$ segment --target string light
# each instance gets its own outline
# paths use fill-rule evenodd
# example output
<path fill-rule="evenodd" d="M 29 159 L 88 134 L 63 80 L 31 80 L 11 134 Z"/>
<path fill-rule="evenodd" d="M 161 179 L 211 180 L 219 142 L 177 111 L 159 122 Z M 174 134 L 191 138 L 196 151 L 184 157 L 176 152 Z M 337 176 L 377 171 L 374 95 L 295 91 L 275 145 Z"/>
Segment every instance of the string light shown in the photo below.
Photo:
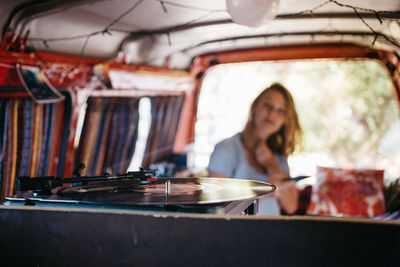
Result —
<path fill-rule="evenodd" d="M 276 16 L 279 6 L 279 0 L 226 0 L 227 11 L 230 15 L 235 23 L 241 24 L 250 27 L 258 27 L 272 19 Z"/>

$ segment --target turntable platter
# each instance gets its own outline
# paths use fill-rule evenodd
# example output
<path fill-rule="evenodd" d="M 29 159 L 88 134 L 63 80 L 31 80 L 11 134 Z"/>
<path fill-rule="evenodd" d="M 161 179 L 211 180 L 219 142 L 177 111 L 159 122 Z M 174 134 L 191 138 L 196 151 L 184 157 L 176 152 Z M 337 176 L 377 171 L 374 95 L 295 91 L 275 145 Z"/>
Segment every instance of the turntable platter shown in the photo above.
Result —
<path fill-rule="evenodd" d="M 65 186 L 58 189 L 51 199 L 74 200 L 111 204 L 134 205 L 183 205 L 212 204 L 250 199 L 254 199 L 275 191 L 276 187 L 269 183 L 250 180 L 246 180 L 225 178 L 162 178 L 148 184 L 138 186 L 130 180 L 108 181 L 88 185 L 76 186 Z"/>

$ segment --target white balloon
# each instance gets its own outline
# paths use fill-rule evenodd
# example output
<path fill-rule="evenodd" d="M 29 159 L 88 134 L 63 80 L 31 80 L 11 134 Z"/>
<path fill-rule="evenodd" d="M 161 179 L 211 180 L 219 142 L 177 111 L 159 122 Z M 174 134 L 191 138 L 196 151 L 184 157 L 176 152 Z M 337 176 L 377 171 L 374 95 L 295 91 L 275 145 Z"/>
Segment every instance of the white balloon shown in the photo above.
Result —
<path fill-rule="evenodd" d="M 231 16 L 233 21 L 236 23 L 244 25 L 251 27 L 256 27 L 260 26 L 265 23 L 269 20 L 273 19 L 276 15 L 279 7 L 280 0 L 226 0 L 227 10 Z"/>

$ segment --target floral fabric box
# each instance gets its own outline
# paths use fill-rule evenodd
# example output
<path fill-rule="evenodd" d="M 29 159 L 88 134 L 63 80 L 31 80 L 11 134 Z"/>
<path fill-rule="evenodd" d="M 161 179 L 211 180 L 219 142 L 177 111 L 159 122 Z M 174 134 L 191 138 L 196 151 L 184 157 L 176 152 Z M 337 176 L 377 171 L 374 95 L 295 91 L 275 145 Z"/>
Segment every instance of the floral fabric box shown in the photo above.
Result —
<path fill-rule="evenodd" d="M 311 202 L 306 213 L 313 215 L 348 216 L 371 217 L 377 216 L 385 213 L 385 204 L 383 190 L 383 170 L 367 169 L 346 169 L 322 167 L 317 166 L 317 184 L 314 186 L 311 198 Z"/>

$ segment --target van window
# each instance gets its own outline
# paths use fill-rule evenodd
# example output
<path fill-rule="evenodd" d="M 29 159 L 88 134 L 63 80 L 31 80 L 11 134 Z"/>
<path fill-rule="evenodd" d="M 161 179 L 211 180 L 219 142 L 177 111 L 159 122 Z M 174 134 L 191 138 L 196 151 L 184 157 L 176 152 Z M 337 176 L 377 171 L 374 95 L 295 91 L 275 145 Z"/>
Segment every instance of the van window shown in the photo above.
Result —
<path fill-rule="evenodd" d="M 311 60 L 306 61 L 258 62 L 216 65 L 208 71 L 203 81 L 198 105 L 195 142 L 193 147 L 194 155 L 191 164 L 193 168 L 206 168 L 215 143 L 242 130 L 247 119 L 250 103 L 259 92 L 274 82 L 280 82 L 290 90 L 294 99 L 304 133 L 304 150 L 289 157 L 290 175 L 314 175 L 317 165 L 333 167 L 360 168 L 372 168 L 385 169 L 385 179 L 400 177 L 400 141 L 397 134 L 400 129 L 400 123 L 397 104 L 393 85 L 384 67 L 375 61 L 369 60 Z M 313 179 L 306 179 L 307 183 L 312 183 Z"/>

